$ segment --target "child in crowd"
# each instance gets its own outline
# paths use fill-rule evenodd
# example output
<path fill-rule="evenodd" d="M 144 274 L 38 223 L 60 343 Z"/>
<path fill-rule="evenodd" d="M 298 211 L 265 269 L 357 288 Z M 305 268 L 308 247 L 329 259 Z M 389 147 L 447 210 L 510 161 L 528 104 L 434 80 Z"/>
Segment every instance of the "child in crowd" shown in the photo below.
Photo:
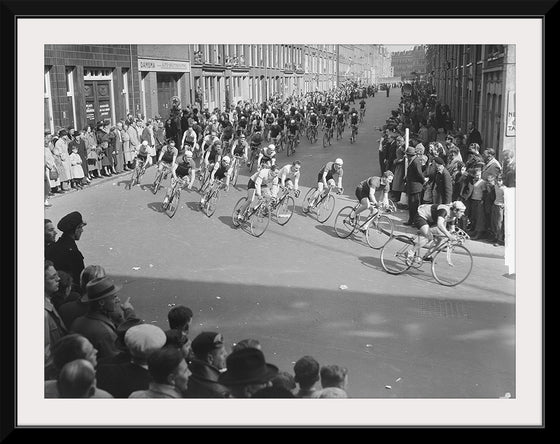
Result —
<path fill-rule="evenodd" d="M 505 186 L 503 182 L 503 175 L 499 174 L 496 178 L 496 183 L 493 187 L 492 192 L 494 196 L 491 214 L 491 230 L 493 234 L 492 242 L 494 246 L 504 245 L 504 208 L 505 200 L 504 198 Z"/>
<path fill-rule="evenodd" d="M 69 157 L 69 159 L 71 166 L 71 183 L 72 188 L 81 189 L 83 188 L 82 182 L 85 176 L 82 166 L 82 160 L 78 153 L 78 148 L 75 144 L 72 148 L 72 152 Z"/>

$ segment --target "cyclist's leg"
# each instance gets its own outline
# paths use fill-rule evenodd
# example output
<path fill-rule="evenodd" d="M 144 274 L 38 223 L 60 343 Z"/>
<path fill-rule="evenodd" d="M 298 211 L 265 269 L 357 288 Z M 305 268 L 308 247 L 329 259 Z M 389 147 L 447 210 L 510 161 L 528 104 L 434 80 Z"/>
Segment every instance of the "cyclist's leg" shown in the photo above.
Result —
<path fill-rule="evenodd" d="M 322 181 L 319 181 L 317 185 L 317 189 L 313 195 L 311 200 L 310 202 L 310 206 L 314 206 L 315 205 L 318 198 L 323 192 L 324 188 L 324 185 Z"/>
<path fill-rule="evenodd" d="M 433 241 L 433 236 L 427 223 L 425 223 L 418 228 L 419 230 L 418 242 L 417 242 L 412 251 L 412 254 L 420 254 L 420 249 L 426 246 Z"/>
<path fill-rule="evenodd" d="M 240 207 L 240 212 L 238 217 L 242 218 L 243 216 L 247 211 L 252 203 L 254 199 L 256 190 L 253 188 L 251 188 L 247 190 L 247 199 L 245 203 Z"/>
<path fill-rule="evenodd" d="M 358 207 L 355 212 L 354 217 L 359 217 L 360 214 L 366 210 L 370 208 L 370 203 L 369 198 L 368 196 L 361 198 L 360 194 L 357 196 L 360 204 L 359 207 Z"/>

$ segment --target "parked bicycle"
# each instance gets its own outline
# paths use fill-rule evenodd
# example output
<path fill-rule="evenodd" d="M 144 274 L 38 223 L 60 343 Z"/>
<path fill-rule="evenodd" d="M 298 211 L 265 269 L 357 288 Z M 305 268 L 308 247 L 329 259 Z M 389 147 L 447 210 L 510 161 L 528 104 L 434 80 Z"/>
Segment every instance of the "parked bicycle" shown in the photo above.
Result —
<path fill-rule="evenodd" d="M 462 229 L 456 229 L 453 233 L 455 238 L 450 241 L 447 237 L 434 235 L 435 245 L 428 248 L 426 253 L 422 255 L 414 248 L 419 241 L 420 233 L 416 239 L 406 235 L 398 235 L 390 239 L 381 250 L 381 264 L 387 273 L 398 275 L 411 268 L 420 269 L 425 262 L 431 262 L 431 272 L 435 280 L 443 286 L 455 286 L 466 280 L 472 271 L 473 261 L 471 253 L 463 244 L 470 238 Z M 441 242 L 436 241 L 443 238 Z"/>
<path fill-rule="evenodd" d="M 232 218 L 234 227 L 237 227 L 248 224 L 252 235 L 259 238 L 266 230 L 270 222 L 271 215 L 270 202 L 270 198 L 261 197 L 254 207 L 248 206 L 242 215 L 241 221 L 238 217 L 241 207 L 247 202 L 247 198 L 243 197 L 238 201 L 234 207 Z"/>
<path fill-rule="evenodd" d="M 362 232 L 365 236 L 366 241 L 371 248 L 376 249 L 381 249 L 389 240 L 393 234 L 394 228 L 394 223 L 385 213 L 387 208 L 383 205 L 372 206 L 370 214 L 360 222 L 360 215 L 355 216 L 355 211 L 360 205 L 359 201 L 354 207 L 350 206 L 343 207 L 336 216 L 334 224 L 334 228 L 337 235 L 341 238 L 347 238 L 357 231 Z"/>
<path fill-rule="evenodd" d="M 337 194 L 341 194 L 344 190 L 331 185 L 329 185 L 313 202 L 313 195 L 318 191 L 316 187 L 310 189 L 304 197 L 302 205 L 302 210 L 305 214 L 315 210 L 317 216 L 317 220 L 321 223 L 326 222 L 333 213 L 335 205 L 335 198 L 331 191 L 336 188 Z"/>

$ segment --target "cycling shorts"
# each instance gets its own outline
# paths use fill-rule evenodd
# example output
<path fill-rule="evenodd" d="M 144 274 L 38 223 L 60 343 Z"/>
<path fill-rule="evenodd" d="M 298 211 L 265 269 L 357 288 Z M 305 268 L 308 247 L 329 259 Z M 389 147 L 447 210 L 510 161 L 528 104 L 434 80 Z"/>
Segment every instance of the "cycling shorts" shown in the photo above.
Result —
<path fill-rule="evenodd" d="M 419 229 L 426 225 L 427 225 L 430 227 L 432 227 L 436 225 L 437 224 L 431 224 L 424 218 L 418 214 L 416 214 L 413 221 L 414 225 L 417 229 Z"/>
<path fill-rule="evenodd" d="M 143 154 L 139 153 L 137 153 L 137 158 L 138 158 L 143 161 L 146 162 L 147 158 L 147 153 Z"/>
<path fill-rule="evenodd" d="M 369 193 L 365 193 L 362 188 L 361 186 L 358 186 L 355 191 L 355 195 L 359 202 L 360 200 L 360 203 L 363 198 L 368 198 L 369 200 Z"/>
<path fill-rule="evenodd" d="M 256 189 L 256 185 L 254 181 L 251 179 L 249 179 L 247 187 L 248 187 L 248 191 L 250 189 Z M 265 183 L 261 184 L 261 188 L 266 188 L 267 186 L 268 185 L 264 184 Z"/>
<path fill-rule="evenodd" d="M 180 163 L 179 163 L 176 170 L 176 175 L 181 178 L 182 178 L 188 175 L 192 170 L 193 169 L 189 166 L 184 166 L 184 164 Z"/>

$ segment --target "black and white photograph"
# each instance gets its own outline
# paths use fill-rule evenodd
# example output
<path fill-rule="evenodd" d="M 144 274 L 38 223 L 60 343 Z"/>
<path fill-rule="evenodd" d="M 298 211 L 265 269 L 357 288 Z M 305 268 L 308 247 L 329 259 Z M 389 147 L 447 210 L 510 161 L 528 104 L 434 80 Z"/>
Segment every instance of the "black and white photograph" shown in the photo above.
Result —
<path fill-rule="evenodd" d="M 526 202 L 540 214 L 541 145 L 519 143 L 541 132 L 541 86 L 528 86 L 527 80 L 541 79 L 540 20 L 495 20 L 495 28 L 504 31 L 469 39 L 432 32 L 384 38 L 383 28 L 394 26 L 379 18 L 371 35 L 363 32 L 370 19 L 364 19 L 355 38 L 322 35 L 320 20 L 310 21 L 283 42 L 265 35 L 272 24 L 262 19 L 251 34 L 240 20 L 230 19 L 235 38 L 225 32 L 170 36 L 154 32 L 138 35 L 146 21 L 122 20 L 120 32 L 95 33 L 69 38 L 73 30 L 104 26 L 102 19 L 69 21 L 66 32 L 30 37 L 28 58 L 18 49 L 18 63 L 31 64 L 24 77 L 18 64 L 18 93 L 29 77 L 35 121 L 20 122 L 35 143 L 42 129 L 44 160 L 32 159 L 43 172 L 43 184 L 19 190 L 20 211 L 29 211 L 35 228 L 44 218 L 44 230 L 32 238 L 45 244 L 43 257 L 38 243 L 17 258 L 34 266 L 34 283 L 19 277 L 19 301 L 26 285 L 44 286 L 44 311 L 36 313 L 38 335 L 17 338 L 33 344 L 33 381 L 20 392 L 45 409 L 57 397 L 88 409 L 101 404 L 95 415 L 53 416 L 64 425 L 213 425 L 201 415 L 217 402 L 232 414 L 214 419 L 216 425 L 246 424 L 245 407 L 262 416 L 249 424 L 446 424 L 445 414 L 453 424 L 507 424 L 518 419 L 529 379 L 541 373 L 540 360 L 528 372 L 519 368 L 540 354 L 541 297 L 535 291 L 540 275 L 541 241 L 520 243 L 527 225 L 515 203 Z M 189 414 L 157 416 L 158 409 L 175 411 L 178 401 L 155 401 L 153 410 L 137 399 L 184 398 Z M 531 389 L 529 422 L 538 421 L 542 394 Z M 137 415 L 112 416 L 114 398 L 123 399 Z M 57 24 L 47 19 L 22 22 L 18 31 Z M 32 193 L 41 205 L 22 209 L 21 193 Z M 437 21 L 443 30 L 465 25 L 459 19 Z M 175 26 L 175 20 L 152 20 L 153 30 Z M 263 399 L 275 400 L 275 414 L 262 412 Z M 21 401 L 31 422 L 38 417 L 28 401 Z M 18 164 L 29 158 L 18 136 Z M 189 29 L 207 29 L 206 20 L 190 20 Z M 352 30 L 358 20 L 340 20 L 340 26 Z M 514 28 L 528 25 L 527 42 Z M 236 404 L 236 398 L 251 398 L 256 405 Z M 41 82 L 44 106 L 38 104 Z M 40 414 L 50 425 L 48 410 Z M 44 283 L 38 272 L 43 262 Z"/>

